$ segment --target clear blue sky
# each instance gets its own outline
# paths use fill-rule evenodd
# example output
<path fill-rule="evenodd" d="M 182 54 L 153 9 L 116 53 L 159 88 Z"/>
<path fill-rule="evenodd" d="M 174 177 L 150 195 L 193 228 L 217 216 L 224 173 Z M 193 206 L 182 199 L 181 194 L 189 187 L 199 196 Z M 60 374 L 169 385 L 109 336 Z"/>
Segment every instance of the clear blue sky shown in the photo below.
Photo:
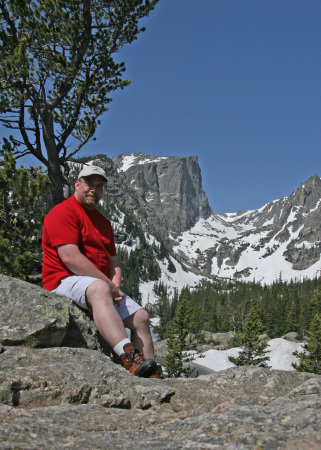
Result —
<path fill-rule="evenodd" d="M 147 29 L 136 41 L 118 54 L 117 58 L 126 62 L 126 77 L 131 80 L 131 86 L 114 94 L 110 109 L 104 116 L 95 142 L 90 143 L 79 155 L 104 153 L 111 157 L 118 153 L 127 154 L 138 152 L 159 156 L 179 156 L 198 155 L 204 188 L 214 212 L 219 213 L 258 208 L 264 204 L 289 194 L 316 172 L 321 177 L 321 0 L 161 0 L 144 24 Z"/>

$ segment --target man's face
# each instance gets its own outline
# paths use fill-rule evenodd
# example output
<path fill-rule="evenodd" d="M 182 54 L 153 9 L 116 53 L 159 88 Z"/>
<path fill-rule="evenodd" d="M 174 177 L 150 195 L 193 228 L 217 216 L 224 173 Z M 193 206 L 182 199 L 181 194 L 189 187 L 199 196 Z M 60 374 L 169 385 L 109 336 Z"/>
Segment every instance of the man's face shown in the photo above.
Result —
<path fill-rule="evenodd" d="M 89 209 L 93 209 L 96 205 L 101 200 L 103 192 L 103 188 L 105 184 L 105 179 L 98 175 L 90 175 L 92 176 L 85 177 L 80 179 L 75 182 L 75 197 L 85 208 Z"/>

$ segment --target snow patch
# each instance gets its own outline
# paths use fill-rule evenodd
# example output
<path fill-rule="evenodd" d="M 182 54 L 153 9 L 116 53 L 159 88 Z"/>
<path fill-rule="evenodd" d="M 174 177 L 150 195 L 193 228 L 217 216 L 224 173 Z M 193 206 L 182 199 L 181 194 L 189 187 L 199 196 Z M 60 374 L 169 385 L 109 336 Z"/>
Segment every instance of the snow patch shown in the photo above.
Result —
<path fill-rule="evenodd" d="M 122 160 L 121 167 L 119 167 L 118 171 L 126 172 L 130 167 L 137 165 L 143 165 L 152 162 L 158 162 L 162 160 L 169 158 L 167 157 L 151 157 L 147 155 L 146 156 L 141 154 L 140 153 L 137 157 L 137 154 L 133 154 L 129 155 L 123 156 Z"/>
<path fill-rule="evenodd" d="M 269 341 L 267 350 L 270 352 L 266 354 L 271 358 L 267 363 L 272 369 L 279 370 L 292 371 L 296 370 L 292 367 L 292 362 L 298 362 L 298 358 L 293 355 L 293 351 L 302 351 L 303 344 L 288 341 L 282 338 L 276 338 Z M 222 371 L 235 366 L 228 358 L 229 356 L 238 357 L 241 350 L 239 347 L 226 350 L 209 350 L 203 353 L 204 358 L 196 358 L 193 362 L 197 364 L 208 368 L 216 372 Z"/>

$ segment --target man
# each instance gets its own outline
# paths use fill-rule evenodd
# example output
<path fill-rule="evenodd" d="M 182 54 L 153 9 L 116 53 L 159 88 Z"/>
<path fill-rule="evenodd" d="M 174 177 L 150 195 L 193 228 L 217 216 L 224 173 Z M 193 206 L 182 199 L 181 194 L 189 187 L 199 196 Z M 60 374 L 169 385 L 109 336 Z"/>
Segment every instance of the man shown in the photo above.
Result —
<path fill-rule="evenodd" d="M 97 211 L 95 207 L 101 199 L 107 178 L 105 171 L 98 166 L 84 166 L 75 184 L 75 191 L 73 196 L 53 208 L 44 219 L 42 243 L 43 247 L 43 287 L 59 295 L 68 297 L 81 307 L 91 312 L 96 326 L 102 336 L 118 355 L 124 367 L 132 373 L 141 377 L 159 378 L 160 367 L 154 360 L 154 350 L 150 330 L 148 313 L 139 305 L 121 291 L 121 270 L 115 247 L 114 236 L 110 221 Z M 125 327 L 130 329 L 132 342 L 127 335 Z"/>

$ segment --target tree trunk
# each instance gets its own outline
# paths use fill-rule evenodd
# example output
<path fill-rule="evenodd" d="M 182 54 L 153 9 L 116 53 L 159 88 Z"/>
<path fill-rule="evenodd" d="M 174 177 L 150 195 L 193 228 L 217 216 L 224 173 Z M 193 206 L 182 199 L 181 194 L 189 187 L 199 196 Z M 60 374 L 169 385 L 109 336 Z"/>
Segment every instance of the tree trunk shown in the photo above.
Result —
<path fill-rule="evenodd" d="M 59 161 L 53 161 L 53 158 L 49 157 L 48 170 L 48 174 L 51 184 L 50 188 L 51 190 L 51 194 L 53 205 L 54 206 L 59 203 L 60 203 L 65 199 L 64 194 L 63 185 L 64 187 L 64 179 L 60 169 L 59 158 L 55 158 Z"/>
<path fill-rule="evenodd" d="M 40 114 L 43 130 L 43 138 L 47 153 L 48 157 L 48 175 L 50 180 L 51 186 L 50 186 L 53 205 L 54 206 L 64 200 L 64 178 L 61 170 L 60 163 L 59 153 L 56 145 L 54 131 L 54 123 L 52 113 L 45 107 L 40 109 Z"/>

